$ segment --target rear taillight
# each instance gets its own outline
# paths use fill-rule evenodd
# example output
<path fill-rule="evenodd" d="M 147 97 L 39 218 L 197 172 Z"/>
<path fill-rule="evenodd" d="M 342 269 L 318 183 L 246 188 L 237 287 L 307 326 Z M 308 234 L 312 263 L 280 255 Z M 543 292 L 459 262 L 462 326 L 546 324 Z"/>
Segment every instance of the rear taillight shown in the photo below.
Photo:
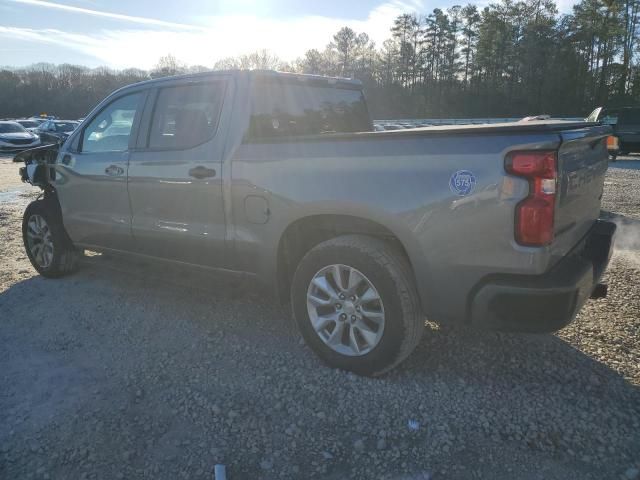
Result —
<path fill-rule="evenodd" d="M 608 136 L 606 141 L 607 143 L 607 149 L 611 150 L 615 150 L 619 149 L 618 138 L 614 136 Z"/>
<path fill-rule="evenodd" d="M 548 244 L 553 240 L 557 173 L 557 157 L 555 151 L 524 151 L 520 152 L 513 152 L 508 155 L 505 162 L 505 168 L 508 173 L 525 178 L 529 181 L 529 196 L 516 205 L 515 224 L 515 239 L 519 244 L 527 246 L 543 246 Z"/>

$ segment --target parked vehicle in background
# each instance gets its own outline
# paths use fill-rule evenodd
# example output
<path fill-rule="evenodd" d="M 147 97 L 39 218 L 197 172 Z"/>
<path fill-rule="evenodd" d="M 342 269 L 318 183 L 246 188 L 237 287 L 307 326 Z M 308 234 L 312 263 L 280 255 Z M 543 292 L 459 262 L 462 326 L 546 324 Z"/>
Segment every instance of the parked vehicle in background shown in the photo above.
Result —
<path fill-rule="evenodd" d="M 629 107 L 610 109 L 603 107 L 598 107 L 587 117 L 587 121 L 592 121 L 599 122 L 606 125 L 611 125 L 613 129 L 613 133 L 618 139 L 619 148 L 618 155 L 627 155 L 630 153 L 640 153 L 640 107 Z"/>
<path fill-rule="evenodd" d="M 38 127 L 46 120 L 38 119 L 17 119 L 16 122 L 23 126 L 26 130 L 31 132 L 33 133 L 37 133 Z"/>
<path fill-rule="evenodd" d="M 26 149 L 37 147 L 41 144 L 39 136 L 26 130 L 21 124 L 14 121 L 0 121 L 0 153 L 16 153 Z"/>
<path fill-rule="evenodd" d="M 614 128 L 614 133 L 617 137 L 619 142 L 620 155 L 626 155 L 632 152 L 636 153 L 640 153 L 640 108 L 636 107 L 623 108 L 618 111 L 617 122 Z"/>
<path fill-rule="evenodd" d="M 48 120 L 38 127 L 38 133 L 43 144 L 44 143 L 63 143 L 68 137 L 77 127 L 79 123 L 75 121 L 57 120 Z"/>
<path fill-rule="evenodd" d="M 119 89 L 98 105 L 64 145 L 27 152 L 21 178 L 44 189 L 44 198 L 28 205 L 23 218 L 23 236 L 27 255 L 38 273 L 57 278 L 74 270 L 81 249 L 137 255 L 257 278 L 283 299 L 289 299 L 301 334 L 325 364 L 367 375 L 378 375 L 394 367 L 411 353 L 424 331 L 425 318 L 483 328 L 535 332 L 552 332 L 570 323 L 589 296 L 603 296 L 606 288 L 598 283 L 610 258 L 614 225 L 598 219 L 607 160 L 606 139 L 612 129 L 602 125 L 548 120 L 486 125 L 428 127 L 374 132 L 360 81 L 261 71 L 235 71 L 156 79 Z"/>

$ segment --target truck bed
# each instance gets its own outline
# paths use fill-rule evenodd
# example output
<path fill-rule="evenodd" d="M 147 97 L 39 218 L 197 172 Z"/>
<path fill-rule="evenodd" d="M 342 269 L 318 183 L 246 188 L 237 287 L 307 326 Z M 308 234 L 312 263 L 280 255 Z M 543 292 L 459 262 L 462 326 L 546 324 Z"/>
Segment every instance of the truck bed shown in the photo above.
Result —
<path fill-rule="evenodd" d="M 477 134 L 481 133 L 494 134 L 542 132 L 546 133 L 580 129 L 599 126 L 599 123 L 556 120 L 539 120 L 524 122 L 510 122 L 490 124 L 458 125 L 449 125 L 409 128 L 400 130 L 392 130 L 346 133 L 328 133 L 320 135 L 288 136 L 275 137 L 268 140 L 261 139 L 258 143 L 287 142 L 306 142 L 311 140 L 316 141 L 322 140 L 329 141 L 348 139 L 414 137 L 418 136 L 464 134 Z"/>

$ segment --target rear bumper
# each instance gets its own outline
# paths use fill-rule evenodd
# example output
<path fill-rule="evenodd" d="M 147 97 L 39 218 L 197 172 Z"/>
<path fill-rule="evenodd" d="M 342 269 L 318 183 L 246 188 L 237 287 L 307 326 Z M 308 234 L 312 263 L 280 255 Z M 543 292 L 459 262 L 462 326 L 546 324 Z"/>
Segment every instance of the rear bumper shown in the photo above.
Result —
<path fill-rule="evenodd" d="M 486 278 L 474 289 L 475 294 L 471 298 L 471 321 L 473 325 L 486 329 L 540 333 L 556 331 L 570 323 L 594 290 L 606 268 L 612 253 L 612 240 L 616 228 L 613 223 L 599 220 L 584 239 L 562 260 L 548 272 L 540 276 L 498 275 Z"/>

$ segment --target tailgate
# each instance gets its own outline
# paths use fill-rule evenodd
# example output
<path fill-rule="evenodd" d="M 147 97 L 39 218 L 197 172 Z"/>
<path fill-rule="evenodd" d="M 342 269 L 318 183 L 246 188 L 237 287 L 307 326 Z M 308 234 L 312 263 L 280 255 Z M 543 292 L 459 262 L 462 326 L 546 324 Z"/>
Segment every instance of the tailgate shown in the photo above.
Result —
<path fill-rule="evenodd" d="M 607 126 L 599 126 L 561 132 L 562 142 L 558 156 L 558 193 L 556 210 L 554 254 L 564 255 L 584 237 L 599 216 L 604 180 L 608 165 L 608 154 L 606 144 L 606 138 L 612 130 Z"/>

